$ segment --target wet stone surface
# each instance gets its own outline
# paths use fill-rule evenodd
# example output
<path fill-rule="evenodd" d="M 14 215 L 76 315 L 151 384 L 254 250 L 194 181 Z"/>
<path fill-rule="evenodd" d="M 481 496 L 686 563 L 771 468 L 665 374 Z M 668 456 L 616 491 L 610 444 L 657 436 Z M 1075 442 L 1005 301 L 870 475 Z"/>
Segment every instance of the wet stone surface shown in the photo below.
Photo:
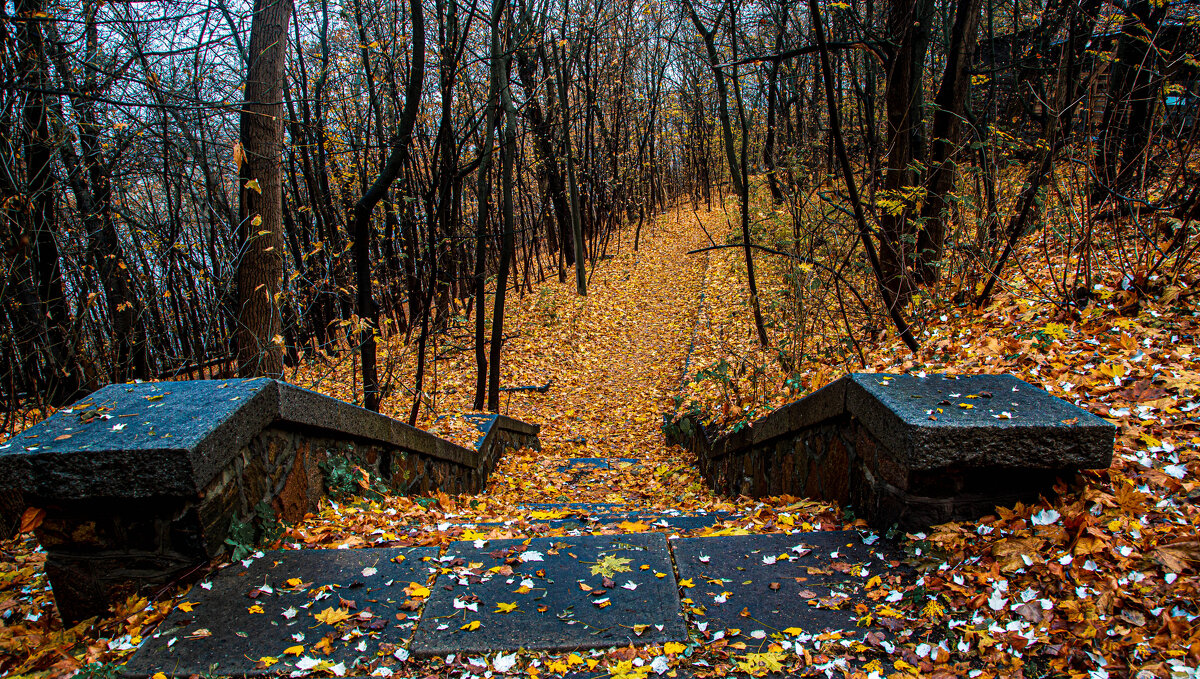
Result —
<path fill-rule="evenodd" d="M 531 541 L 503 540 L 451 543 L 441 563 L 452 572 L 440 576 L 422 614 L 422 621 L 411 647 L 415 655 L 429 655 L 523 648 L 549 651 L 660 643 L 687 638 L 666 538 L 659 534 L 538 538 Z"/>
<path fill-rule="evenodd" d="M 749 653 L 765 647 L 780 634 L 803 641 L 810 637 L 841 631 L 843 637 L 859 637 L 872 630 L 855 626 L 854 604 L 865 600 L 866 583 L 872 576 L 881 575 L 886 583 L 890 567 L 875 546 L 867 546 L 857 531 L 835 531 L 813 533 L 683 538 L 671 541 L 683 596 L 692 600 L 686 603 L 693 633 L 712 642 L 722 636 L 731 643 L 744 642 Z"/>
<path fill-rule="evenodd" d="M 161 671 L 169 676 L 208 675 L 236 676 L 287 673 L 308 662 L 322 661 L 331 666 L 342 663 L 349 674 L 356 663 L 374 659 L 381 650 L 388 657 L 411 637 L 417 618 L 416 605 L 404 590 L 414 582 L 425 585 L 438 554 L 437 548 L 271 551 L 245 567 L 238 562 L 196 586 L 142 645 L 124 669 L 126 676 L 149 676 Z M 264 657 L 278 659 L 274 664 L 260 661 Z M 286 652 L 300 646 L 298 653 Z"/>
<path fill-rule="evenodd" d="M 592 458 L 572 458 L 567 460 L 568 464 L 558 467 L 556 471 L 561 472 L 588 472 L 602 470 L 618 470 L 629 469 L 639 465 L 640 461 L 634 458 Z"/>

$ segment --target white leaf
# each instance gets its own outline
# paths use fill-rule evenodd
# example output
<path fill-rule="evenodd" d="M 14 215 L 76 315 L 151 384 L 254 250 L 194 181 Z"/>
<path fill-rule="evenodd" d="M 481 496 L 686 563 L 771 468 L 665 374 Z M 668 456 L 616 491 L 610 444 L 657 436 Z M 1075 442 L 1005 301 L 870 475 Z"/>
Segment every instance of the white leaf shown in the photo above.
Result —
<path fill-rule="evenodd" d="M 1042 526 L 1054 524 L 1062 517 L 1056 510 L 1050 509 L 1045 509 L 1031 516 L 1031 523 L 1036 526 Z"/>
<path fill-rule="evenodd" d="M 515 666 L 517 654 L 515 652 L 508 655 L 498 654 L 493 660 L 492 665 L 494 670 L 498 672 L 506 672 L 510 670 Z"/>

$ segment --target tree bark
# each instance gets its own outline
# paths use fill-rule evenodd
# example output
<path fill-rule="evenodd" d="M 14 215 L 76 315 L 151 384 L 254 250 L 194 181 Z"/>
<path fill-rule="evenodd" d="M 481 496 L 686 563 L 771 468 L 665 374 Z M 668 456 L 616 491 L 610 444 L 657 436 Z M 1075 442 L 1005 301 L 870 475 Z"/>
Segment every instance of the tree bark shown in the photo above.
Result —
<path fill-rule="evenodd" d="M 514 245 L 513 171 L 515 162 L 516 144 L 515 110 L 511 100 L 510 77 L 510 56 L 501 57 L 497 52 L 493 57 L 502 59 L 499 68 L 499 83 L 500 107 L 505 117 L 501 143 L 502 220 L 503 224 L 495 291 L 490 344 L 488 390 L 488 411 L 499 412 L 499 388 L 503 335 L 503 326 L 508 277 Z M 498 4 L 502 13 L 506 3 L 500 0 Z M 499 19 L 499 14 L 493 14 L 493 20 Z"/>
<path fill-rule="evenodd" d="M 36 343 L 27 348 L 26 357 L 41 356 L 40 388 L 49 403 L 60 404 L 73 399 L 81 387 L 80 370 L 71 339 L 70 314 L 66 300 L 56 237 L 58 226 L 56 203 L 58 194 L 52 159 L 57 143 L 50 135 L 49 112 L 45 92 L 51 89 L 48 62 L 40 23 L 45 15 L 42 0 L 20 0 L 16 6 L 17 14 L 25 20 L 18 23 L 17 36 L 19 53 L 18 76 L 25 91 L 23 142 L 26 169 L 25 214 L 15 222 L 21 226 L 16 242 L 20 252 L 19 259 L 28 264 L 29 287 L 17 298 L 22 300 L 23 314 L 30 324 L 28 337 Z M 26 369 L 37 372 L 36 361 Z"/>
<path fill-rule="evenodd" d="M 576 177 L 576 167 L 570 135 L 570 112 L 566 83 L 568 76 L 565 57 L 559 53 L 558 46 L 554 44 L 553 49 L 557 70 L 557 84 L 559 91 L 559 103 L 562 116 L 563 145 L 566 161 L 571 211 L 573 244 L 575 264 L 577 293 L 582 296 L 587 295 L 587 287 L 581 209 Z"/>
<path fill-rule="evenodd" d="M 813 28 L 818 42 L 820 67 L 822 72 L 830 125 L 830 132 L 834 142 L 835 152 L 841 168 L 861 240 L 879 285 L 882 300 L 900 337 L 913 352 L 917 351 L 919 346 L 902 314 L 897 300 L 884 282 L 882 264 L 873 243 L 844 140 L 832 82 L 832 73 L 823 25 L 817 0 L 808 0 Z"/>
<path fill-rule="evenodd" d="M 728 103 L 728 89 L 723 71 L 718 67 L 721 62 L 715 46 L 716 27 L 720 25 L 726 7 L 723 5 L 714 23 L 714 28 L 710 30 L 705 28 L 693 6 L 691 0 L 685 0 L 684 6 L 694 26 L 703 39 L 718 92 L 718 114 L 722 128 L 722 134 L 733 188 L 738 194 L 742 192 L 739 162 L 736 154 Z"/>
<path fill-rule="evenodd" d="M 978 27 L 982 0 L 958 0 L 954 26 L 952 30 L 945 71 L 939 91 L 935 99 L 935 111 L 933 116 L 931 166 L 926 191 L 926 200 L 922 209 L 923 227 L 917 234 L 917 277 L 923 283 L 932 283 L 938 279 L 945 240 L 949 194 L 954 190 L 957 174 L 957 163 L 955 156 L 960 152 L 961 122 L 965 115 L 965 106 L 971 78 L 970 69 Z"/>
<path fill-rule="evenodd" d="M 241 146 L 244 157 L 240 170 L 240 204 L 237 237 L 239 256 L 237 264 L 237 324 L 235 336 L 238 375 L 244 377 L 281 375 L 283 351 L 278 297 L 281 291 L 283 268 L 282 207 L 283 85 L 288 33 L 287 27 L 293 7 L 292 0 L 255 0 L 250 40 L 244 105 L 241 114 Z"/>
<path fill-rule="evenodd" d="M 924 161 L 923 108 L 923 72 L 928 36 L 930 0 L 893 0 L 888 19 L 888 35 L 896 46 L 889 58 L 886 91 L 887 127 L 887 152 L 884 182 L 885 197 L 893 203 L 880 213 L 881 232 L 880 255 L 884 284 L 902 303 L 912 291 L 912 274 L 910 270 L 915 244 L 915 225 L 912 219 L 913 191 L 920 184 L 914 164 Z"/>
<path fill-rule="evenodd" d="M 357 292 L 356 303 L 360 320 L 359 339 L 362 361 L 364 407 L 378 412 L 380 395 L 376 361 L 376 339 L 378 315 L 372 292 L 373 288 L 370 257 L 371 229 L 371 215 L 376 205 L 385 195 L 407 161 L 417 114 L 424 75 L 425 38 L 422 6 L 420 0 L 413 0 L 410 4 L 413 24 L 412 41 L 413 51 L 409 77 L 405 93 L 405 103 L 387 159 L 376 178 L 355 205 L 353 226 Z M 419 374 L 424 365 L 417 365 Z M 418 383 L 416 391 L 421 391 Z"/>

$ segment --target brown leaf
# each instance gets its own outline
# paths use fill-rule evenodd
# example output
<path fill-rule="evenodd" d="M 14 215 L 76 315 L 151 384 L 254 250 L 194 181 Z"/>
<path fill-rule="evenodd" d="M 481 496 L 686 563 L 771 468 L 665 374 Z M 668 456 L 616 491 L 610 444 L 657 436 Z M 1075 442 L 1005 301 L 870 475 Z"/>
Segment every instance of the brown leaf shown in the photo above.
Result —
<path fill-rule="evenodd" d="M 1029 622 L 1036 624 L 1042 620 L 1043 612 L 1040 606 L 1036 606 L 1029 602 L 1022 604 L 1015 609 L 1016 613 Z"/>
<path fill-rule="evenodd" d="M 19 532 L 24 533 L 32 531 L 39 527 L 45 519 L 45 510 L 40 508 L 29 507 L 22 513 L 20 528 Z"/>
<path fill-rule="evenodd" d="M 1200 560 L 1200 539 L 1189 538 L 1167 545 L 1160 545 L 1153 550 L 1153 559 L 1171 572 L 1181 573 L 1188 569 L 1190 564 Z"/>

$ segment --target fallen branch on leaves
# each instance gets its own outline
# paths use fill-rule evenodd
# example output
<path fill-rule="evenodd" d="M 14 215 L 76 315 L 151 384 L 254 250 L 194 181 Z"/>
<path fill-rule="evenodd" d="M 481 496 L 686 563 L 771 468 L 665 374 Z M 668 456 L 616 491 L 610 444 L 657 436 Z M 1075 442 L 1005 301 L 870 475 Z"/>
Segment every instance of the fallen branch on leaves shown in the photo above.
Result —
<path fill-rule="evenodd" d="M 547 393 L 554 379 L 552 378 L 543 385 L 529 385 L 509 387 L 502 387 L 498 391 L 509 392 L 534 391 L 540 393 Z"/>

